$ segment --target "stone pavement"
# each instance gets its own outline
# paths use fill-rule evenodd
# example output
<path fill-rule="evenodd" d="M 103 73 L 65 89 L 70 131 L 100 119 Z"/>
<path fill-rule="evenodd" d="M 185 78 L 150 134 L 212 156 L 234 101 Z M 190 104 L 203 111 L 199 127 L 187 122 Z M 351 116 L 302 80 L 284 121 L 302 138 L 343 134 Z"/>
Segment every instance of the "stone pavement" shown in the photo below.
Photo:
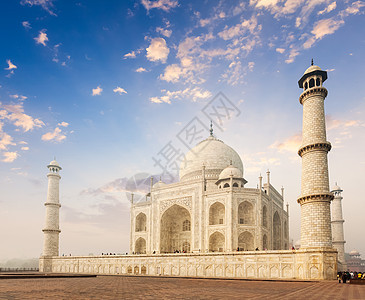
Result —
<path fill-rule="evenodd" d="M 104 299 L 231 299 L 311 299 L 365 299 L 365 285 L 340 284 L 336 281 L 308 282 L 258 281 L 215 279 L 200 279 L 155 277 L 97 276 L 98 277 L 54 278 L 14 279 L 0 279 L 0 299 Z"/>

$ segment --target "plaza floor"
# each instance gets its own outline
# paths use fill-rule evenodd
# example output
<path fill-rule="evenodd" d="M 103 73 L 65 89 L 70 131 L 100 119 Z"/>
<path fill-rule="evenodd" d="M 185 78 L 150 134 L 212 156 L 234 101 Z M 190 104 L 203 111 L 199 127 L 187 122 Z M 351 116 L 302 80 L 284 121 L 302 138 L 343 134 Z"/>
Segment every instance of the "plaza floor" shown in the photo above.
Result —
<path fill-rule="evenodd" d="M 209 279 L 172 278 L 154 277 L 97 276 L 93 277 L 57 278 L 40 278 L 0 279 L 0 299 L 109 299 L 262 299 L 306 299 L 310 300 L 317 299 L 365 299 L 365 285 L 340 284 L 336 281 L 308 282 L 258 281 Z"/>

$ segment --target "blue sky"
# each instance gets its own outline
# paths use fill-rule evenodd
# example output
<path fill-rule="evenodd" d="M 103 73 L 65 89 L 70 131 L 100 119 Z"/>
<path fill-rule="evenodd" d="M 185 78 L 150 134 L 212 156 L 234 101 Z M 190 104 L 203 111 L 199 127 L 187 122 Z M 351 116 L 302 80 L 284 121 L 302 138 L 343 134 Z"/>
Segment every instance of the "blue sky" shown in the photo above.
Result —
<path fill-rule="evenodd" d="M 285 186 L 285 197 L 290 206 L 290 233 L 295 242 L 299 237 L 300 207 L 295 201 L 300 192 L 300 158 L 295 154 L 300 144 L 302 108 L 298 100 L 300 93 L 297 82 L 314 57 L 315 64 L 328 71 L 326 108 L 328 139 L 334 146 L 329 156 L 331 186 L 336 182 L 343 188 L 346 250 L 357 249 L 364 254 L 365 246 L 362 231 L 365 207 L 362 200 L 361 179 L 365 171 L 364 148 L 365 119 L 364 114 L 365 26 L 363 1 L 302 0 L 203 1 L 160 0 L 112 1 L 74 1 L 21 0 L 1 2 L 0 95 L 0 205 L 1 242 L 0 258 L 35 257 L 41 253 L 43 219 L 47 185 L 46 166 L 55 156 L 63 168 L 61 184 L 61 252 L 79 254 L 129 251 L 129 203 L 125 192 L 127 180 L 142 172 L 158 175 L 163 171 L 153 161 L 170 141 L 180 153 L 186 152 L 191 145 L 184 145 L 178 137 L 191 119 L 208 128 L 211 117 L 204 114 L 204 107 L 210 108 L 218 92 L 223 92 L 236 109 L 229 118 L 223 118 L 220 126 L 214 118 L 215 135 L 236 150 L 242 158 L 249 187 L 256 187 L 259 174 L 270 168 L 272 182 L 277 189 Z"/>

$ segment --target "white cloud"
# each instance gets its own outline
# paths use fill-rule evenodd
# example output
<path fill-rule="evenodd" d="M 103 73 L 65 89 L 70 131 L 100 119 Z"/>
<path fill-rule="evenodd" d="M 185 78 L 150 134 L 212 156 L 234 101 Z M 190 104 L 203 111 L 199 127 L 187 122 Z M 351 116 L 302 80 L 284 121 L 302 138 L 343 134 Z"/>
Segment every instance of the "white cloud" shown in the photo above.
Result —
<path fill-rule="evenodd" d="M 162 38 L 153 38 L 151 41 L 150 46 L 146 49 L 147 53 L 146 56 L 148 60 L 153 61 L 160 61 L 164 63 L 166 62 L 168 55 L 170 51 L 166 44 L 166 41 Z"/>
<path fill-rule="evenodd" d="M 334 10 L 335 8 L 336 10 L 337 5 L 335 0 L 334 2 L 333 2 L 326 7 L 326 8 L 321 11 L 318 12 L 318 15 L 325 14 L 323 13 L 328 13 Z"/>
<path fill-rule="evenodd" d="M 31 7 L 34 5 L 35 6 L 40 6 L 50 14 L 54 16 L 56 16 L 56 15 L 51 9 L 53 6 L 53 1 L 55 0 L 21 0 L 20 3 L 22 5 L 27 5 Z"/>
<path fill-rule="evenodd" d="M 62 121 L 64 122 L 58 123 L 58 126 L 67 127 L 69 126 L 69 123 Z"/>
<path fill-rule="evenodd" d="M 172 8 L 176 7 L 178 5 L 178 1 L 176 0 L 141 0 L 142 5 L 144 6 L 147 11 L 154 8 L 158 9 L 162 9 L 163 11 L 167 12 Z"/>
<path fill-rule="evenodd" d="M 147 72 L 147 70 L 145 68 L 141 67 L 140 67 L 136 69 L 135 72 L 142 73 L 143 72 Z"/>
<path fill-rule="evenodd" d="M 299 55 L 300 54 L 298 50 L 295 48 L 293 48 L 290 50 L 289 57 L 284 61 L 288 64 L 294 62 L 295 57 Z"/>
<path fill-rule="evenodd" d="M 187 88 L 183 90 L 171 91 L 161 90 L 164 94 L 163 96 L 157 97 L 151 97 L 150 100 L 153 103 L 166 103 L 171 104 L 171 100 L 176 99 L 183 99 L 190 98 L 193 102 L 211 97 L 211 92 L 202 89 L 198 87 L 194 87 L 196 88 Z"/>
<path fill-rule="evenodd" d="M 17 66 L 13 64 L 10 60 L 11 59 L 7 60 L 6 61 L 8 65 L 8 66 L 9 67 L 4 69 L 7 70 L 17 69 Z"/>
<path fill-rule="evenodd" d="M 15 94 L 13 95 L 9 95 L 9 97 L 20 100 L 21 101 L 23 101 L 27 99 L 27 97 L 22 95 Z"/>
<path fill-rule="evenodd" d="M 298 133 L 286 139 L 285 141 L 281 142 L 277 141 L 268 147 L 270 148 L 279 150 L 279 152 L 283 152 L 287 151 L 290 152 L 294 152 L 296 153 L 299 149 L 300 146 L 302 142 L 302 134 L 300 133 Z"/>
<path fill-rule="evenodd" d="M 27 29 L 31 29 L 30 23 L 27 21 L 23 21 L 22 24 L 23 27 Z"/>
<path fill-rule="evenodd" d="M 344 24 L 344 20 L 324 19 L 315 23 L 315 24 L 311 33 L 314 35 L 315 39 L 320 39 L 324 37 L 326 35 L 333 34 L 338 28 Z"/>
<path fill-rule="evenodd" d="M 365 3 L 362 1 L 355 1 L 357 2 L 353 2 L 349 7 L 348 6 L 345 10 L 341 11 L 339 15 L 342 17 L 346 17 L 352 14 L 357 14 L 359 13 L 361 8 L 365 6 Z"/>
<path fill-rule="evenodd" d="M 127 94 L 127 91 L 124 89 L 118 86 L 117 88 L 113 89 L 114 94 L 115 93 L 119 93 L 119 95 L 122 95 L 123 93 Z"/>
<path fill-rule="evenodd" d="M 160 75 L 160 79 L 164 80 L 168 82 L 177 82 L 182 74 L 183 74 L 183 70 L 180 66 L 176 64 L 173 64 L 166 67 L 164 72 L 165 73 Z"/>
<path fill-rule="evenodd" d="M 27 151 L 29 150 L 29 147 L 25 146 L 20 148 L 22 149 L 20 150 Z"/>
<path fill-rule="evenodd" d="M 26 132 L 30 130 L 32 130 L 37 127 L 39 128 L 45 125 L 42 120 L 36 119 L 35 119 L 29 115 L 25 114 L 24 112 L 23 103 L 16 104 L 12 104 L 4 105 L 0 103 L 0 115 L 0 119 L 6 119 L 13 123 L 14 126 L 20 127 Z"/>
<path fill-rule="evenodd" d="M 135 51 L 133 51 L 124 55 L 124 59 L 131 58 L 136 58 L 136 54 Z"/>
<path fill-rule="evenodd" d="M 252 33 L 253 33 L 257 26 L 257 20 L 255 16 L 253 16 L 248 20 L 244 20 L 243 22 L 239 23 L 234 26 L 230 27 L 230 28 L 226 26 L 226 28 L 222 31 L 218 33 L 218 36 L 225 40 L 229 40 L 237 36 L 241 36 L 248 30 Z"/>
<path fill-rule="evenodd" d="M 3 153 L 4 159 L 1 160 L 4 162 L 10 163 L 12 162 L 18 157 L 18 153 L 16 152 L 5 152 Z"/>
<path fill-rule="evenodd" d="M 35 40 L 37 44 L 41 44 L 45 46 L 46 46 L 46 42 L 49 40 L 45 31 L 47 30 L 44 29 L 40 31 L 38 37 L 35 37 L 34 40 Z"/>
<path fill-rule="evenodd" d="M 92 89 L 92 96 L 101 95 L 101 94 L 103 90 L 99 85 L 97 88 Z"/>
<path fill-rule="evenodd" d="M 158 32 L 165 36 L 166 37 L 170 38 L 169 37 L 171 36 L 172 32 L 172 30 L 161 28 L 163 27 L 157 27 L 156 30 L 156 32 Z"/>
<path fill-rule="evenodd" d="M 276 52 L 283 54 L 285 51 L 285 49 L 283 48 L 276 48 Z"/>
<path fill-rule="evenodd" d="M 43 135 L 41 139 L 44 141 L 51 141 L 60 142 L 66 139 L 66 135 L 62 133 L 62 130 L 58 127 L 57 126 L 53 132 L 49 132 Z"/>
<path fill-rule="evenodd" d="M 17 145 L 13 142 L 13 138 L 9 135 L 7 133 L 3 132 L 0 129 L 0 150 L 7 150 L 8 148 L 8 146 L 12 146 Z"/>

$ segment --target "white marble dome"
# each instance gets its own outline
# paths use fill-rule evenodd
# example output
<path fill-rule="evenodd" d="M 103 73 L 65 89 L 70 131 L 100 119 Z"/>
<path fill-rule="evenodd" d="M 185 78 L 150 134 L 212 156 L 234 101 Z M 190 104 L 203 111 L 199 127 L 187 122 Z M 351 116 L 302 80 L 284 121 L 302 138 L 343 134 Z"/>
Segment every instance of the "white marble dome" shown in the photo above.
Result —
<path fill-rule="evenodd" d="M 158 188 L 162 187 L 166 185 L 166 183 L 165 183 L 160 180 L 154 184 L 153 187 L 154 188 Z"/>
<path fill-rule="evenodd" d="M 308 67 L 304 73 L 304 75 L 310 73 L 314 71 L 320 70 L 321 72 L 321 68 L 320 67 L 315 65 L 311 65 L 309 68 Z"/>
<path fill-rule="evenodd" d="M 243 166 L 241 158 L 236 151 L 222 141 L 210 135 L 208 138 L 199 143 L 185 155 L 185 160 L 182 161 L 180 165 L 180 180 L 182 181 L 200 177 L 203 165 L 205 166 L 207 178 L 214 179 L 218 179 L 220 173 L 230 164 L 239 170 L 240 174 L 243 174 Z"/>
<path fill-rule="evenodd" d="M 52 160 L 47 167 L 49 168 L 50 167 L 58 167 L 61 171 L 62 169 L 56 160 Z"/>
<path fill-rule="evenodd" d="M 243 174 L 241 170 L 231 165 L 230 165 L 224 169 L 220 174 L 219 176 L 219 180 L 230 178 L 231 176 L 234 178 L 242 178 L 243 176 Z"/>

